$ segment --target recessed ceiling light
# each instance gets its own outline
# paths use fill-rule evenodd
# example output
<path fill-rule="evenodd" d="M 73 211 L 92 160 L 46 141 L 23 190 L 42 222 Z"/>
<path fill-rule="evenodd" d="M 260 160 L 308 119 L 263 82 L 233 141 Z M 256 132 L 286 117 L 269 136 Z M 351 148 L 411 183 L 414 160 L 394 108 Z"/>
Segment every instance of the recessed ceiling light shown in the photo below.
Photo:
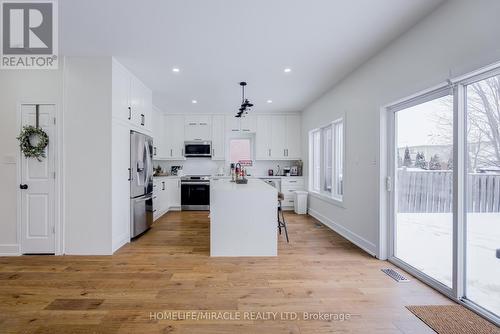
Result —
<path fill-rule="evenodd" d="M 284 71 L 286 73 L 290 73 L 291 72 L 291 68 L 285 68 Z"/>
<path fill-rule="evenodd" d="M 180 70 L 179 68 L 172 68 L 172 72 L 173 72 L 177 73 L 181 71 Z"/>
<path fill-rule="evenodd" d="M 193 105 L 194 104 L 197 104 L 198 101 L 196 100 L 192 100 Z"/>
<path fill-rule="evenodd" d="M 268 102 L 269 104 L 274 102 L 271 100 L 267 100 L 267 104 Z"/>

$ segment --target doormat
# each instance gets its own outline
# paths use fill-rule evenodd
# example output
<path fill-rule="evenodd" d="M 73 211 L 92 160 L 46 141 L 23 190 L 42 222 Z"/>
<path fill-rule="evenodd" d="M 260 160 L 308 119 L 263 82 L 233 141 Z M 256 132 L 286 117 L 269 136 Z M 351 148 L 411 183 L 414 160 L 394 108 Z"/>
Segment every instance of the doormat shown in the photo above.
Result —
<path fill-rule="evenodd" d="M 498 327 L 471 311 L 460 305 L 429 305 L 427 306 L 407 306 L 405 307 L 432 329 L 439 334 L 466 334 L 470 333 L 481 334 L 499 334 L 500 330 Z"/>

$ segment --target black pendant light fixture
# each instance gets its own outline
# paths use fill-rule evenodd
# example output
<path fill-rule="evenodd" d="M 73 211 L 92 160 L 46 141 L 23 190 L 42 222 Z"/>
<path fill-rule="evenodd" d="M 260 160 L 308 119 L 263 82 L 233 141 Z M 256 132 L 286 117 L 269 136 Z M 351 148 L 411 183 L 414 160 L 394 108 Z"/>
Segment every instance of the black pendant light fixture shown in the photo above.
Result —
<path fill-rule="evenodd" d="M 241 82 L 239 83 L 242 88 L 242 103 L 239 109 L 239 110 L 235 116 L 239 118 L 248 114 L 248 113 L 254 105 L 246 98 L 245 97 L 245 86 L 248 84 L 245 82 Z"/>

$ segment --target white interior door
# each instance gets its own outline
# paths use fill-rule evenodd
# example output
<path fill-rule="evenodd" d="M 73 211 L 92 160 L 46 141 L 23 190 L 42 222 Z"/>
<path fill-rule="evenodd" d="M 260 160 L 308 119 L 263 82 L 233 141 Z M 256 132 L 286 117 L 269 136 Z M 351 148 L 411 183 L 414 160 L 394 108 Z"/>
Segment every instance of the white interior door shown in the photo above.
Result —
<path fill-rule="evenodd" d="M 46 157 L 39 160 L 35 158 L 26 158 L 21 152 L 20 167 L 20 184 L 26 189 L 18 189 L 21 193 L 21 201 L 20 205 L 21 217 L 21 252 L 25 254 L 28 253 L 55 253 L 55 146 L 55 127 L 54 123 L 55 109 L 55 105 L 39 105 L 39 126 L 49 135 L 49 143 L 46 149 Z M 27 105 L 21 105 L 21 126 L 30 125 L 36 126 L 36 105 Z"/>

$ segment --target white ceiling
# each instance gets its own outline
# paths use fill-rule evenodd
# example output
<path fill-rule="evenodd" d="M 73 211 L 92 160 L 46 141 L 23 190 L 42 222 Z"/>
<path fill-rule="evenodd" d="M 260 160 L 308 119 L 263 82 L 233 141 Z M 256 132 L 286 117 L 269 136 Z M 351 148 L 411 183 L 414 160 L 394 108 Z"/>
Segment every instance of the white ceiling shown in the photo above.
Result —
<path fill-rule="evenodd" d="M 436 0 L 218 0 L 60 0 L 60 51 L 62 55 L 113 55 L 149 86 L 154 92 L 154 104 L 165 112 L 236 112 L 241 101 L 239 81 L 248 81 L 247 95 L 254 104 L 255 112 L 281 112 L 301 110 L 329 88 L 438 6 L 442 1 Z M 179 73 L 172 73 L 173 66 L 181 69 Z M 287 67 L 293 69 L 289 74 L 282 71 Z M 190 103 L 195 98 L 198 104 Z M 270 98 L 273 104 L 265 103 Z"/>

